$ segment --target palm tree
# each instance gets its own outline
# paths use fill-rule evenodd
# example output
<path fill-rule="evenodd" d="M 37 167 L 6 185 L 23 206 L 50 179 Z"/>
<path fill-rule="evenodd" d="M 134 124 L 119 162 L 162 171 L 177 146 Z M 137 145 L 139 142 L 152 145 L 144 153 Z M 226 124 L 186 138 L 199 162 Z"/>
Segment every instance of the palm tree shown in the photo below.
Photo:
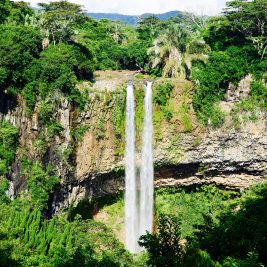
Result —
<path fill-rule="evenodd" d="M 125 42 L 126 40 L 126 36 L 124 32 L 123 28 L 121 24 L 117 22 L 112 22 L 114 23 L 108 24 L 107 29 L 107 31 L 115 42 L 118 44 L 121 44 Z"/>
<path fill-rule="evenodd" d="M 207 52 L 209 51 L 209 47 L 200 36 L 195 33 L 190 32 L 190 30 L 180 25 L 175 24 L 167 28 L 166 31 L 155 40 L 152 47 L 148 51 L 151 60 L 151 64 L 150 64 L 152 68 L 161 67 L 163 68 L 163 77 L 176 77 L 189 78 L 193 60 L 205 60 L 207 57 Z"/>
<path fill-rule="evenodd" d="M 25 20 L 24 25 L 26 26 L 30 26 L 34 28 L 38 28 L 40 31 L 42 38 L 42 46 L 43 50 L 47 48 L 48 47 L 50 42 L 49 39 L 50 31 L 46 28 L 44 16 L 44 11 L 40 10 L 34 10 L 34 13 L 31 15 L 27 14 L 25 17 Z"/>

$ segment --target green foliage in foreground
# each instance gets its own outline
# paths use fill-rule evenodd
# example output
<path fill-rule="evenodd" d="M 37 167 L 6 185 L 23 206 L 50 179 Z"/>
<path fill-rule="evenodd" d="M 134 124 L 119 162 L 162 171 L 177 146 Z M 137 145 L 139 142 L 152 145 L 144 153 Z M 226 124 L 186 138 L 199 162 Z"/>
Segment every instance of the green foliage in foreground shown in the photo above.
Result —
<path fill-rule="evenodd" d="M 43 219 L 40 211 L 36 210 L 31 210 L 26 202 L 16 201 L 9 205 L 0 204 L 0 266 L 38 266 L 42 267 L 77 266 L 89 267 L 98 266 L 134 266 L 132 257 L 114 237 L 111 231 L 101 223 L 97 223 L 91 220 L 82 220 L 78 216 L 71 222 L 67 221 L 64 216 L 54 217 L 51 220 Z"/>
<path fill-rule="evenodd" d="M 182 238 L 191 238 L 197 231 L 198 227 L 205 223 L 204 216 L 208 214 L 211 216 L 212 221 L 218 222 L 218 216 L 232 204 L 233 198 L 237 196 L 236 192 L 220 190 L 214 187 L 207 186 L 195 190 L 195 191 L 188 192 L 184 190 L 175 189 L 161 189 L 156 191 L 156 195 L 155 204 L 156 214 L 164 214 L 176 217 L 180 221 L 181 235 Z"/>
<path fill-rule="evenodd" d="M 148 265 L 157 266 L 177 266 L 181 265 L 181 261 L 183 253 L 182 246 L 180 238 L 180 230 L 179 225 L 176 218 L 168 216 L 163 215 L 159 217 L 157 224 L 157 232 L 152 234 L 148 233 L 140 238 L 139 244 L 147 249 L 148 255 L 149 253 L 149 258 Z"/>
<path fill-rule="evenodd" d="M 0 177 L 8 172 L 10 168 L 10 166 L 15 157 L 18 140 L 17 141 L 18 133 L 18 129 L 7 122 L 3 121 L 1 122 L 0 123 Z"/>
<path fill-rule="evenodd" d="M 173 188 L 156 190 L 155 195 L 155 220 L 157 224 L 157 229 L 154 233 L 145 235 L 140 238 L 140 244 L 147 249 L 143 259 L 143 266 L 149 266 L 218 267 L 258 267 L 262 266 L 260 262 L 266 264 L 267 259 L 265 253 L 267 246 L 266 239 L 267 233 L 266 221 L 267 223 L 266 202 L 267 183 L 250 188 L 242 193 L 231 191 L 222 190 L 212 186 L 205 186 L 198 188 L 177 189 Z M 119 195 L 114 197 L 104 198 L 99 207 L 108 214 L 107 224 L 113 227 L 115 222 L 122 221 L 124 206 L 123 196 Z M 116 225 L 116 229 L 120 229 L 121 225 Z M 94 208 L 86 208 L 87 211 Z"/>
<path fill-rule="evenodd" d="M 216 188 L 208 186 L 193 192 L 187 193 L 183 190 L 161 190 L 156 193 L 156 209 L 158 216 L 158 229 L 156 233 L 146 235 L 141 237 L 140 244 L 148 249 L 149 262 L 154 266 L 172 266 L 221 267 L 255 267 L 263 266 L 260 262 L 267 264 L 266 252 L 267 248 L 267 244 L 266 240 L 267 234 L 267 214 L 266 210 L 267 200 L 267 183 L 252 188 L 241 194 L 220 190 Z"/>
<path fill-rule="evenodd" d="M 135 262 L 132 257 L 114 237 L 111 231 L 102 224 L 81 217 L 76 213 L 76 217 L 70 216 L 69 220 L 63 216 L 44 219 L 37 209 L 32 210 L 29 203 L 18 199 L 10 204 L 0 203 L 0 265 L 6 266 L 139 266 L 228 267 L 261 267 L 260 262 L 266 264 L 266 255 L 267 217 L 266 208 L 267 184 L 257 186 L 242 193 L 221 190 L 211 186 L 205 186 L 196 190 L 164 189 L 156 191 L 156 206 L 157 232 L 140 237 L 140 244 L 147 249 L 147 253 L 143 254 Z M 110 223 L 117 221 L 116 216 L 122 216 L 123 210 L 123 201 L 121 197 L 103 201 L 104 209 L 111 218 Z M 120 208 L 117 212 L 114 207 Z M 86 213 L 91 212 L 87 208 Z"/>

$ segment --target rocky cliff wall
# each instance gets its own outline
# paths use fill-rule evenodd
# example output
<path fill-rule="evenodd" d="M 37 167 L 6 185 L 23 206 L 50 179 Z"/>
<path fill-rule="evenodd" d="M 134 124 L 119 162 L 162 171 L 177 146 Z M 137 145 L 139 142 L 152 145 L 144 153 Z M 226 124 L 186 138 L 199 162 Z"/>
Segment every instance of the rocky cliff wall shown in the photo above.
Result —
<path fill-rule="evenodd" d="M 18 105 L 12 108 L 6 108 L 0 115 L 0 120 L 6 120 L 19 127 L 20 141 L 16 159 L 9 175 L 10 185 L 9 195 L 14 196 L 25 188 L 25 178 L 21 172 L 21 159 L 24 154 L 30 159 L 53 163 L 56 173 L 61 179 L 60 185 L 51 196 L 50 203 L 52 213 L 74 205 L 87 198 L 102 196 L 123 190 L 124 165 L 123 148 L 124 139 L 123 132 L 123 124 L 118 124 L 118 116 L 123 122 L 123 100 L 126 94 L 121 81 L 112 81 L 112 92 L 105 90 L 99 90 L 97 82 L 89 91 L 89 99 L 85 110 L 81 112 L 75 111 L 69 102 L 62 96 L 58 96 L 57 106 L 55 116 L 62 127 L 62 131 L 48 138 L 47 129 L 40 125 L 38 117 L 38 104 L 31 116 L 25 116 L 25 108 L 22 100 L 18 98 Z M 198 124 L 193 111 L 191 103 L 192 88 L 189 82 L 173 80 L 175 87 L 172 95 L 170 107 L 172 108 L 173 117 L 167 120 L 161 117 L 161 113 L 155 105 L 154 110 L 154 135 L 155 187 L 168 186 L 192 186 L 206 184 L 212 184 L 231 189 L 241 189 L 260 182 L 264 181 L 267 174 L 267 123 L 265 114 L 260 114 L 258 121 L 242 123 L 238 130 L 229 124 L 219 129 L 203 128 Z M 42 133 L 46 137 L 46 145 L 41 149 L 36 145 Z M 141 93 L 143 81 L 136 81 L 136 94 Z M 68 157 L 64 156 L 67 149 L 73 149 Z M 81 132 L 79 138 L 75 138 L 73 133 Z M 136 99 L 141 103 L 136 103 L 138 110 L 143 103 Z M 188 113 L 184 113 L 183 106 L 187 107 Z M 140 139 L 136 147 L 140 151 Z M 109 88 L 107 80 L 104 85 Z M 138 125 L 139 136 L 141 130 Z M 141 158 L 138 154 L 138 163 Z M 121 110 L 117 111 L 119 104 Z M 160 80 L 155 83 L 164 82 Z"/>

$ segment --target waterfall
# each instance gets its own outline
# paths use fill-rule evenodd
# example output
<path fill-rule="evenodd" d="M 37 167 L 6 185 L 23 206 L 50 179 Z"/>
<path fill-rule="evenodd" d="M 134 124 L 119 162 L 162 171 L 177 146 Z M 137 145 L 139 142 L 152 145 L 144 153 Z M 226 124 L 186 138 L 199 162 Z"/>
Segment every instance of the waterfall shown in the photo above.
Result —
<path fill-rule="evenodd" d="M 142 142 L 140 180 L 139 198 L 138 200 L 137 187 L 136 172 L 135 168 L 136 164 L 135 159 L 136 154 L 135 151 L 135 127 L 134 116 L 135 118 L 134 92 L 133 85 L 127 85 L 126 117 L 126 147 L 125 156 L 126 160 L 125 183 L 125 220 L 126 248 L 133 253 L 138 253 L 140 249 L 138 242 L 140 236 L 146 234 L 146 231 L 152 233 L 153 221 L 153 204 L 154 182 L 153 157 L 153 132 L 152 109 L 152 82 L 147 82 L 145 89 L 144 109 L 145 111 L 142 138 Z"/>
<path fill-rule="evenodd" d="M 152 82 L 147 82 L 145 89 L 144 110 L 145 110 L 142 140 L 141 170 L 140 173 L 140 209 L 139 232 L 139 236 L 144 235 L 147 231 L 151 233 L 153 225 L 153 204 L 154 182 L 153 157 L 153 132 L 152 109 Z"/>
<path fill-rule="evenodd" d="M 132 84 L 128 84 L 127 87 L 126 113 L 126 147 L 125 156 L 126 160 L 125 177 L 125 227 L 126 243 L 126 247 L 129 251 L 133 253 L 137 253 L 139 249 L 139 246 L 137 242 L 139 237 L 138 228 L 138 215 L 137 192 L 136 178 L 135 159 L 135 124 L 134 120 L 135 114 L 134 89 Z"/>

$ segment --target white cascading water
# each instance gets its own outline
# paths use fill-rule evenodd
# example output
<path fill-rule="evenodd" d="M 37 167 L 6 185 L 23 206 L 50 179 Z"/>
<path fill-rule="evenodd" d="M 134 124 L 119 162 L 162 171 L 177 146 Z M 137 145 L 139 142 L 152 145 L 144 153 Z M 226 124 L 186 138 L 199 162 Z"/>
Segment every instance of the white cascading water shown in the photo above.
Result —
<path fill-rule="evenodd" d="M 134 91 L 132 83 L 127 86 L 126 114 L 126 147 L 125 156 L 126 160 L 125 179 L 125 226 L 126 244 L 126 248 L 131 252 L 136 254 L 139 250 L 138 239 L 139 235 L 138 230 L 138 215 L 137 192 L 136 174 L 135 163 L 135 121 L 135 112 Z"/>
<path fill-rule="evenodd" d="M 152 109 L 152 82 L 147 82 L 145 89 L 145 94 L 144 105 L 145 113 L 143 129 L 142 142 L 141 169 L 140 174 L 140 203 L 139 236 L 146 234 L 146 231 L 152 233 L 153 223 L 153 205 L 154 183 L 153 155 L 153 132 Z"/>

